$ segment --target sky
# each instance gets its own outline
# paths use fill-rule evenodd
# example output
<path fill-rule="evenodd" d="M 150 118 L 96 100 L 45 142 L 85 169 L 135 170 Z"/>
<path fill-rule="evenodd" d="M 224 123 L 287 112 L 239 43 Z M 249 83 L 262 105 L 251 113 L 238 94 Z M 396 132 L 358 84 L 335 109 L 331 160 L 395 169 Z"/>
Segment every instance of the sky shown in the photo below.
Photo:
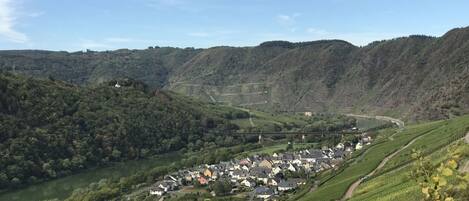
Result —
<path fill-rule="evenodd" d="M 152 46 L 163 46 L 204 48 L 223 45 L 234 46 L 255 46 L 265 41 L 278 40 L 285 40 L 294 42 L 327 39 L 342 39 L 359 46 L 363 46 L 373 41 L 417 34 L 435 36 L 441 36 L 450 29 L 469 26 L 469 1 L 461 0 L 382 0 L 378 1 L 374 0 L 0 0 L 0 49 L 40 49 L 61 51 L 102 50 L 111 50 L 123 48 L 142 49 Z"/>

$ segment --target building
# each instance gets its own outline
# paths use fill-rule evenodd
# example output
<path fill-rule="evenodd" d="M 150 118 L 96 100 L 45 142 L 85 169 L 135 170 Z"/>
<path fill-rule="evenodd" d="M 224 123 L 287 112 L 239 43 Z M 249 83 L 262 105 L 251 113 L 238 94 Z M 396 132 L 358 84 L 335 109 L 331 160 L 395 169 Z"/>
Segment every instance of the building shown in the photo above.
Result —
<path fill-rule="evenodd" d="M 152 187 L 150 190 L 150 195 L 156 195 L 161 196 L 165 194 L 167 192 L 163 191 L 165 190 L 159 187 Z"/>
<path fill-rule="evenodd" d="M 209 183 L 208 179 L 203 176 L 201 176 L 198 178 L 198 182 L 202 185 L 207 185 Z"/>
<path fill-rule="evenodd" d="M 252 188 L 254 188 L 256 185 L 256 181 L 250 178 L 243 180 L 240 184 L 247 187 Z"/>
<path fill-rule="evenodd" d="M 361 150 L 363 147 L 363 145 L 359 142 L 358 142 L 355 147 L 356 150 Z"/>
<path fill-rule="evenodd" d="M 269 161 L 265 159 L 261 161 L 258 166 L 261 167 L 267 168 L 271 169 L 272 167 L 272 162 Z"/>
<path fill-rule="evenodd" d="M 314 114 L 311 112 L 304 112 L 304 116 L 306 116 L 310 117 Z"/>
<path fill-rule="evenodd" d="M 287 191 L 292 190 L 296 188 L 297 188 L 298 185 L 297 185 L 296 181 L 290 180 L 283 180 L 278 183 L 278 190 L 281 191 Z"/>
<path fill-rule="evenodd" d="M 268 178 L 267 185 L 272 186 L 278 186 L 278 184 L 280 181 L 280 179 L 276 178 L 270 178 L 269 180 Z"/>
<path fill-rule="evenodd" d="M 255 187 L 254 193 L 257 198 L 265 199 L 269 199 L 270 198 L 275 194 L 274 190 L 267 187 L 261 186 L 256 188 Z"/>

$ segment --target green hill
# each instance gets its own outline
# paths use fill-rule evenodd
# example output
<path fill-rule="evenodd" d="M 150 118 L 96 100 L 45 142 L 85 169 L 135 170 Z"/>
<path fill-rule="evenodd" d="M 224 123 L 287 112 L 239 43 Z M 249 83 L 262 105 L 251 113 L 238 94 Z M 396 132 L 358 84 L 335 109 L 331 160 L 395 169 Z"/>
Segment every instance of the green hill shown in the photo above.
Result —
<path fill-rule="evenodd" d="M 116 88 L 112 82 L 93 87 L 80 87 L 59 81 L 32 79 L 0 73 L 0 188 L 15 187 L 28 183 L 34 183 L 46 178 L 56 178 L 83 169 L 112 162 L 139 158 L 183 149 L 194 150 L 220 146 L 230 146 L 237 142 L 226 136 L 226 131 L 240 129 L 230 120 L 249 116 L 246 111 L 206 104 L 168 91 L 158 91 L 154 93 L 147 91 L 144 84 L 129 80 L 120 81 L 122 87 Z M 227 114 L 236 116 L 229 119 L 225 118 Z"/>
<path fill-rule="evenodd" d="M 438 119 L 461 115 L 468 112 L 469 104 L 469 86 L 467 81 L 469 74 L 467 53 L 469 49 L 469 28 L 457 28 L 440 37 L 412 36 L 374 42 L 364 47 L 357 47 L 347 42 L 339 40 L 332 40 L 297 43 L 282 41 L 266 42 L 254 47 L 215 47 L 206 49 L 158 47 L 154 47 L 144 50 L 122 50 L 99 52 L 90 51 L 73 53 L 44 51 L 0 51 L 0 69 L 34 76 L 49 77 L 78 84 L 93 85 L 118 78 L 130 78 L 144 82 L 152 88 L 165 88 L 208 101 L 255 108 L 271 111 L 331 111 L 382 114 L 410 119 Z"/>
<path fill-rule="evenodd" d="M 347 190 L 353 183 L 371 172 L 375 170 L 374 174 L 367 177 L 352 194 L 354 196 L 349 200 L 419 200 L 423 198 L 418 185 L 410 176 L 411 165 L 413 162 L 411 155 L 412 150 L 421 150 L 424 155 L 428 156 L 435 165 L 438 164 L 446 158 L 446 152 L 448 145 L 453 144 L 464 147 L 468 150 L 469 145 L 460 142 L 469 130 L 469 115 L 449 120 L 426 123 L 408 126 L 401 132 L 396 132 L 392 130 L 382 131 L 380 136 L 366 151 L 355 153 L 354 157 L 338 170 L 325 172 L 318 176 L 320 184 L 317 189 L 302 196 L 300 200 L 316 200 L 321 201 L 338 200 L 344 197 Z M 469 158 L 469 151 L 459 162 L 461 166 L 464 161 Z M 377 168 L 388 155 L 389 157 L 382 167 Z"/>

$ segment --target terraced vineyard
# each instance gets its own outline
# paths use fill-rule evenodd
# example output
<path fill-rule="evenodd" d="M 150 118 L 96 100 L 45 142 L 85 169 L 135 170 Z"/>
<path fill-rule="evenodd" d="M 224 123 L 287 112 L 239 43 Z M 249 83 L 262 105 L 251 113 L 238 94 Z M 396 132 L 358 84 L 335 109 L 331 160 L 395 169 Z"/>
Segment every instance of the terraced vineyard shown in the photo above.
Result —
<path fill-rule="evenodd" d="M 413 196 L 418 196 L 418 186 L 412 182 L 407 176 L 409 171 L 405 165 L 411 163 L 410 154 L 411 150 L 415 148 L 421 149 L 427 154 L 433 153 L 455 141 L 463 137 L 467 130 L 469 125 L 469 116 L 465 116 L 450 120 L 427 123 L 408 126 L 404 131 L 392 134 L 391 132 L 384 132 L 381 138 L 375 141 L 362 156 L 357 157 L 345 164 L 343 169 L 335 172 L 327 172 L 320 176 L 321 184 L 316 190 L 305 195 L 299 200 L 337 200 L 341 199 L 351 184 L 363 177 L 377 167 L 385 157 L 400 149 L 413 140 L 414 142 L 391 158 L 382 169 L 376 171 L 375 175 L 365 183 L 360 185 L 358 191 L 354 193 L 352 200 L 365 200 L 369 198 L 371 200 L 377 199 L 382 200 L 383 194 L 390 195 L 389 200 L 415 200 Z"/>

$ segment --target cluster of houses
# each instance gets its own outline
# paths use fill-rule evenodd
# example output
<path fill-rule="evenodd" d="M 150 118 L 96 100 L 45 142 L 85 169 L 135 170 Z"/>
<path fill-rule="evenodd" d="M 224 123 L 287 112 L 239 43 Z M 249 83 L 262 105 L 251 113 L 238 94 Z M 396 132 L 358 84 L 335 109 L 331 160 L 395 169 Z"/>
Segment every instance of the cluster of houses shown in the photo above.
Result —
<path fill-rule="evenodd" d="M 150 194 L 161 196 L 169 192 L 177 190 L 195 183 L 199 185 L 207 185 L 217 180 L 230 181 L 232 188 L 231 193 L 251 191 L 255 197 L 263 199 L 270 199 L 283 193 L 293 190 L 306 183 L 306 175 L 337 167 L 346 157 L 356 150 L 362 149 L 363 145 L 371 143 L 371 137 L 363 137 L 358 143 L 340 143 L 331 148 L 327 147 L 320 149 L 308 149 L 295 152 L 275 153 L 269 156 L 264 156 L 256 155 L 241 159 L 233 159 L 233 160 L 210 165 L 206 164 L 191 168 L 178 171 L 164 177 L 164 179 L 157 182 L 150 187 Z M 304 175 L 302 179 L 300 175 Z"/>

